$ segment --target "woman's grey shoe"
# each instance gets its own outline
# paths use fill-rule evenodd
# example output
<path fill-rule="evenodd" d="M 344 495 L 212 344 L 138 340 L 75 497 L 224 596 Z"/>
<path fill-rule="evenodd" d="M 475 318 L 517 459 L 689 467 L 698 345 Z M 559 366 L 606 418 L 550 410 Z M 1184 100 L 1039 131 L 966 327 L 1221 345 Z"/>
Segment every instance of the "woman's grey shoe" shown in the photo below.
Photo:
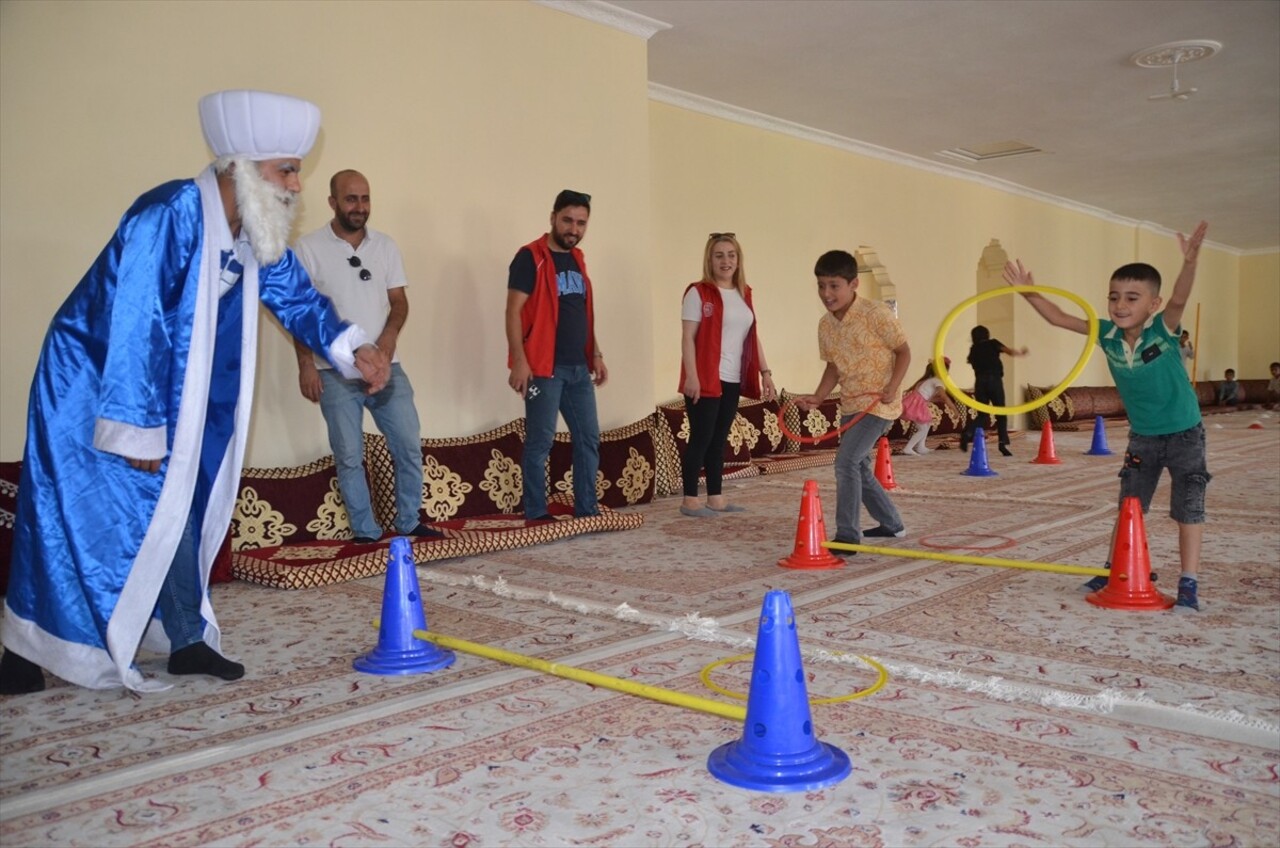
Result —
<path fill-rule="evenodd" d="M 680 508 L 680 513 L 685 516 L 698 518 L 715 517 L 717 512 L 705 506 L 694 509 L 683 505 Z"/>

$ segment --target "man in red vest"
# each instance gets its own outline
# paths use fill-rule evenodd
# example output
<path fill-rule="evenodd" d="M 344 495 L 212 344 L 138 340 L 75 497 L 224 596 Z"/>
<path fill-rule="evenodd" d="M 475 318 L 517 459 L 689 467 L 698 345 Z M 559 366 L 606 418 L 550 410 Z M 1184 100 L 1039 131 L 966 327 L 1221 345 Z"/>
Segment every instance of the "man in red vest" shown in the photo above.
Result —
<path fill-rule="evenodd" d="M 551 230 L 520 249 L 510 264 L 505 322 L 509 351 L 509 386 L 525 398 L 526 432 L 522 464 L 524 513 L 527 520 L 548 520 L 546 464 L 556 431 L 557 416 L 562 414 L 571 434 L 574 511 L 576 517 L 598 515 L 596 484 L 599 462 L 599 430 L 594 387 L 604 385 L 608 374 L 603 355 L 595 342 L 592 288 L 582 252 L 577 248 L 586 231 L 590 213 L 590 195 L 566 189 L 556 196 L 550 218 Z"/>

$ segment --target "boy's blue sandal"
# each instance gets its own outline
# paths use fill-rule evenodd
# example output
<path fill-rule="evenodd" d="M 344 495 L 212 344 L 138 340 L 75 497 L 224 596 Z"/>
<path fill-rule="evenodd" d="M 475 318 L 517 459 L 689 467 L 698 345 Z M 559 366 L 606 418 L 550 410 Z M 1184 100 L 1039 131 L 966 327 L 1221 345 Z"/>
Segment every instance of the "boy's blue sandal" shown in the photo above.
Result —
<path fill-rule="evenodd" d="M 1199 607 L 1197 593 L 1198 587 L 1198 583 L 1196 579 L 1191 577 L 1184 576 L 1180 578 L 1178 585 L 1178 594 L 1176 602 L 1176 606 L 1188 607 L 1198 611 Z"/>

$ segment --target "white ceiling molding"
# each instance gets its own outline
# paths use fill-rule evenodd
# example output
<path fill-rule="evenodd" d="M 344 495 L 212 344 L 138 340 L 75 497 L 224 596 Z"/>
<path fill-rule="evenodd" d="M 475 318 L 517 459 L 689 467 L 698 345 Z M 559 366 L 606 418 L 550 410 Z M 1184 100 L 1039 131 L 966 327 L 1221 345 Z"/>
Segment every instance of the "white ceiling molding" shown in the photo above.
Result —
<path fill-rule="evenodd" d="M 1143 229 L 1176 239 L 1176 231 L 1147 222 L 1121 216 L 1103 209 L 1025 187 L 1009 181 L 848 138 L 655 83 L 649 82 L 649 95 L 651 100 L 730 121 L 851 152 L 856 154 L 975 183 L 1010 194 L 1027 198 L 1091 216 L 1114 224 Z M 1206 240 L 1204 244 L 1234 255 L 1243 255 L 1240 249 Z M 1264 253 L 1274 252 L 1275 248 L 1268 248 L 1257 252 Z"/>
<path fill-rule="evenodd" d="M 647 40 L 657 33 L 672 28 L 671 24 L 615 6 L 602 0 L 532 0 L 537 4 L 583 18 Z"/>

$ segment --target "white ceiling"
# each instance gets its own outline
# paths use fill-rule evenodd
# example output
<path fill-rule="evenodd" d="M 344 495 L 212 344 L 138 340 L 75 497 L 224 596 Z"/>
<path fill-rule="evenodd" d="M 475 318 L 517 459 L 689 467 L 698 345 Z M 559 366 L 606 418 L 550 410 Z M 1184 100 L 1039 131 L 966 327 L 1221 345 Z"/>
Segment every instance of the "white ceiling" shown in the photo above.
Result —
<path fill-rule="evenodd" d="M 1174 230 L 1189 231 L 1202 217 L 1210 222 L 1209 240 L 1241 252 L 1280 247 L 1280 3 L 1275 0 L 611 0 L 610 5 L 670 24 L 648 41 L 649 80 L 660 97 L 667 88 L 800 125 L 932 163 L 926 167 L 967 170 L 1109 214 Z M 1181 83 L 1200 89 L 1189 101 L 1148 101 L 1148 95 L 1169 91 L 1171 69 L 1141 69 L 1128 62 L 1133 53 L 1166 42 L 1208 38 L 1224 45 L 1215 56 L 1180 66 Z M 938 155 L 940 150 L 1012 140 L 1028 143 L 1048 152 L 966 165 Z"/>

